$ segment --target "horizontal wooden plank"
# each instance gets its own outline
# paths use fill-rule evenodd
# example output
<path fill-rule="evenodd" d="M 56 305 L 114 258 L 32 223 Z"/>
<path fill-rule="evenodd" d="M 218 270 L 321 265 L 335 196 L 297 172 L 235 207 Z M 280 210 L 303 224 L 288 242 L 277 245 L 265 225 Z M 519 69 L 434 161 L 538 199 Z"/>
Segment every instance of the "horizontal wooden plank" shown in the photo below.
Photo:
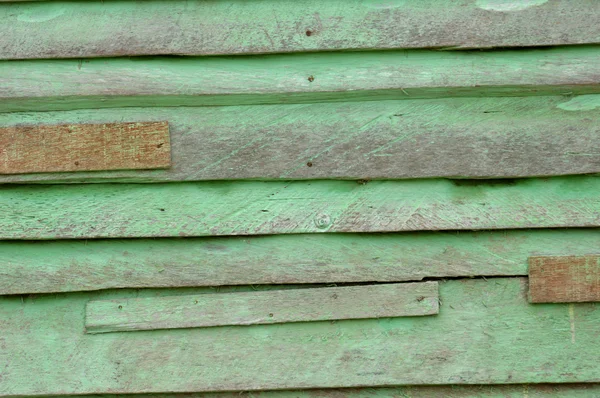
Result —
<path fill-rule="evenodd" d="M 147 182 L 231 179 L 390 179 L 436 177 L 491 178 L 577 174 L 600 172 L 600 156 L 594 156 L 594 148 L 600 148 L 600 95 L 588 95 L 571 98 L 555 97 L 461 98 L 426 100 L 380 101 L 317 104 L 216 107 L 142 108 L 99 109 L 62 112 L 12 113 L 0 114 L 0 127 L 27 124 L 111 123 L 122 120 L 169 120 L 172 149 L 172 168 L 162 170 L 12 175 L 0 176 L 0 182 Z"/>
<path fill-rule="evenodd" d="M 47 172 L 167 168 L 170 164 L 170 147 L 168 122 L 139 122 L 135 123 L 73 124 L 51 125 L 43 124 L 0 127 L 0 174 L 42 173 Z"/>
<path fill-rule="evenodd" d="M 98 333 L 187 328 L 324 321 L 394 317 L 436 315 L 439 311 L 438 282 L 392 284 L 281 290 L 263 292 L 250 292 L 219 294 L 205 294 L 152 298 L 130 298 L 90 301 L 86 307 L 86 332 L 94 334 Z"/>
<path fill-rule="evenodd" d="M 424 51 L 398 51 L 355 53 L 294 54 L 250 57 L 210 57 L 198 58 L 172 57 L 75 60 L 0 61 L 0 112 L 42 110 L 65 110 L 83 108 L 228 105 L 317 102 L 474 96 L 505 96 L 587 94 L 600 93 L 600 52 L 596 46 L 584 46 L 533 50 L 456 52 Z"/>
<path fill-rule="evenodd" d="M 136 295 L 130 291 L 41 296 L 26 298 L 15 296 L 0 298 L 0 318 L 3 322 L 0 361 L 3 365 L 0 396 L 53 394 L 146 393 L 291 389 L 414 384 L 470 384 L 600 382 L 596 350 L 589 349 L 597 344 L 600 309 L 593 304 L 557 304 L 531 305 L 527 302 L 527 278 L 497 278 L 484 280 L 453 280 L 440 284 L 441 309 L 439 315 L 430 317 L 408 317 L 321 322 L 203 328 L 91 335 L 83 333 L 85 305 L 89 300 L 119 298 Z M 172 290 L 157 292 L 141 290 L 139 296 L 174 295 Z"/>
<path fill-rule="evenodd" d="M 123 0 L 100 3 L 89 1 L 3 4 L 0 8 L 0 37 L 5 38 L 0 49 L 0 59 L 53 58 L 72 58 L 164 54 L 189 55 L 241 54 L 372 49 L 417 48 L 482 48 L 562 45 L 600 43 L 600 34 L 595 16 L 600 13 L 600 6 L 594 0 L 538 0 L 523 2 L 511 2 L 492 0 L 466 0 L 460 1 L 422 0 L 417 2 L 397 0 L 379 1 L 301 0 L 292 2 L 272 0 L 248 3 L 242 0 L 223 2 L 154 0 L 150 3 Z"/>
<path fill-rule="evenodd" d="M 520 385 L 482 385 L 420 386 L 410 386 L 367 388 L 321 389 L 286 391 L 267 391 L 211 393 L 147 394 L 140 394 L 135 398 L 274 398 L 438 398 L 442 397 L 447 398 L 538 398 L 553 397 L 562 398 L 567 396 L 571 398 L 597 398 L 600 393 L 600 384 L 589 383 L 569 384 L 542 384 Z M 90 395 L 82 396 L 70 396 L 76 398 L 127 398 L 127 395 Z M 47 396 L 44 398 L 60 398 L 56 396 Z"/>
<path fill-rule="evenodd" d="M 530 301 L 534 303 L 554 303 L 577 302 L 587 302 L 600 301 L 600 256 L 593 255 L 585 256 L 535 256 L 529 258 L 529 274 L 530 288 L 529 293 Z"/>
<path fill-rule="evenodd" d="M 167 237 L 342 232 L 393 232 L 397 231 L 577 227 L 600 227 L 600 177 L 577 176 L 545 179 L 501 180 L 415 180 L 356 182 L 350 181 L 234 182 L 214 182 L 167 184 L 94 184 L 38 186 L 5 186 L 0 192 L 0 204 L 6 215 L 0 219 L 0 239 L 65 239 L 139 237 Z"/>
<path fill-rule="evenodd" d="M 298 284 L 414 281 L 429 277 L 455 277 L 528 275 L 527 258 L 534 255 L 582 255 L 596 251 L 600 245 L 600 229 L 571 229 L 567 230 L 528 230 L 383 234 L 328 234 L 170 239 L 88 240 L 41 241 L 35 242 L 9 241 L 0 242 L 0 294 L 18 294 L 98 290 L 114 288 L 130 288 L 281 284 Z"/>

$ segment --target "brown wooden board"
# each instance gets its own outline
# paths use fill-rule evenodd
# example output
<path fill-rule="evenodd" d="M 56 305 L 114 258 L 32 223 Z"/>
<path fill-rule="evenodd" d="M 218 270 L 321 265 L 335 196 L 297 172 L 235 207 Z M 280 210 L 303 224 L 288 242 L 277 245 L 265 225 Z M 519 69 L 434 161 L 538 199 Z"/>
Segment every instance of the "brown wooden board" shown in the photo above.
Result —
<path fill-rule="evenodd" d="M 60 125 L 20 125 L 9 127 L 0 127 L 0 174 L 11 174 L 51 172 L 135 169 L 153 169 L 170 167 L 170 150 L 168 122 L 143 122 L 139 123 L 76 124 Z"/>
<path fill-rule="evenodd" d="M 241 325 L 250 325 L 333 320 L 364 319 L 390 317 L 436 315 L 439 309 L 438 282 L 425 282 L 423 283 L 409 283 L 280 290 L 275 290 L 264 292 L 246 292 L 223 294 L 208 294 L 109 300 L 90 301 L 86 307 L 86 332 L 93 333 L 207 327 Z"/>
<path fill-rule="evenodd" d="M 600 2 L 593 0 L 385 0 L 366 1 L 346 0 L 271 0 L 251 1 L 239 0 L 217 1 L 191 0 L 185 1 L 153 0 L 83 1 L 51 2 L 32 4 L 4 4 L 0 9 L 0 59 L 44 58 L 72 58 L 163 54 L 190 55 L 255 54 L 290 52 L 411 48 L 478 48 L 568 45 L 600 42 L 597 16 L 600 12 Z"/>
<path fill-rule="evenodd" d="M 600 301 L 600 255 L 588 255 L 586 256 L 537 256 L 529 258 L 529 293 L 530 301 L 534 303 L 556 303 Z"/>

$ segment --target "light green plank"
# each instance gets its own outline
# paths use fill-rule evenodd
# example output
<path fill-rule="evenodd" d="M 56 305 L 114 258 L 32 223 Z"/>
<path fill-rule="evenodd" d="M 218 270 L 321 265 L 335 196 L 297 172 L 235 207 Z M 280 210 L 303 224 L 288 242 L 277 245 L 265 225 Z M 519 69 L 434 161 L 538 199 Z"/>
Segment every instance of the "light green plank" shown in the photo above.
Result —
<path fill-rule="evenodd" d="M 0 9 L 0 34 L 5 40 L 0 49 L 0 59 L 21 58 L 55 58 L 161 54 L 198 55 L 264 53 L 284 52 L 437 47 L 474 48 L 564 45 L 600 42 L 596 16 L 600 13 L 599 2 L 592 0 L 530 0 L 521 2 L 488 0 L 329 0 L 325 1 L 311 0 L 283 1 L 272 0 L 188 1 L 148 0 L 142 1 L 62 1 L 33 4 L 4 4 Z"/>
<path fill-rule="evenodd" d="M 4 186 L 0 191 L 0 206 L 4 215 L 0 220 L 0 239 L 35 239 L 205 236 L 332 232 L 384 232 L 430 230 L 465 230 L 523 228 L 582 227 L 600 227 L 600 177 L 576 176 L 547 179 L 499 180 L 420 180 L 356 182 L 348 181 L 236 182 L 173 183 L 165 184 L 99 184 L 32 186 Z"/>
<path fill-rule="evenodd" d="M 165 170 L 127 170 L 100 172 L 0 175 L 0 182 L 151 182 L 229 179 L 383 179 L 437 177 L 490 178 L 600 173 L 600 156 L 594 156 L 594 148 L 600 148 L 600 94 L 570 98 L 556 97 L 458 98 L 427 100 L 381 101 L 316 104 L 242 106 L 228 107 L 128 108 L 83 110 L 60 112 L 0 113 L 0 127 L 27 124 L 66 124 L 169 120 L 172 148 L 172 167 Z"/>
<path fill-rule="evenodd" d="M 528 275 L 527 258 L 533 255 L 583 255 L 600 252 L 600 229 L 571 229 L 567 230 L 543 230 L 479 232 L 446 232 L 387 234 L 324 234 L 143 240 L 110 240 L 27 242 L 0 242 L 0 294 L 12 294 L 79 291 L 129 287 L 133 288 L 156 287 L 329 283 L 409 281 L 432 277 Z"/>
<path fill-rule="evenodd" d="M 127 395 L 86 395 L 85 398 L 210 398 L 540 398 L 553 397 L 562 398 L 566 397 L 573 398 L 597 398 L 600 394 L 600 384 L 586 383 L 584 384 L 549 384 L 515 385 L 485 385 L 471 386 L 463 385 L 441 386 L 412 386 L 389 388 L 359 388 L 312 390 L 254 392 L 208 393 L 168 394 L 153 395 L 147 394 L 133 396 Z M 83 396 L 71 396 L 75 398 L 83 398 Z"/>
<path fill-rule="evenodd" d="M 527 281 L 523 278 L 456 280 L 440 284 L 441 307 L 439 315 L 430 317 L 409 317 L 343 321 L 185 329 L 92 335 L 84 333 L 84 308 L 89 300 L 137 296 L 133 291 L 40 296 L 23 299 L 15 296 L 0 298 L 0 318 L 3 322 L 0 361 L 3 365 L 0 395 L 179 392 L 314 388 L 413 384 L 587 382 L 600 382 L 600 370 L 597 363 L 598 326 L 600 311 L 594 304 L 561 305 L 557 304 L 530 305 L 527 301 Z M 174 295 L 175 290 L 160 292 L 140 291 L 139 296 Z"/>
<path fill-rule="evenodd" d="M 215 295 L 200 294 L 195 295 L 90 301 L 86 307 L 86 333 L 100 333 L 168 329 L 208 327 L 324 321 L 434 315 L 439 311 L 438 282 L 424 282 L 422 283 L 409 283 L 280 290 L 264 292 L 243 292 Z"/>
<path fill-rule="evenodd" d="M 583 46 L 521 51 L 457 52 L 423 51 L 350 52 L 345 53 L 301 54 L 243 57 L 157 58 L 118 58 L 114 59 L 11 61 L 0 62 L 0 112 L 39 110 L 59 110 L 135 106 L 170 106 L 231 105 L 396 99 L 473 96 L 514 96 L 600 93 L 600 52 L 597 46 Z"/>

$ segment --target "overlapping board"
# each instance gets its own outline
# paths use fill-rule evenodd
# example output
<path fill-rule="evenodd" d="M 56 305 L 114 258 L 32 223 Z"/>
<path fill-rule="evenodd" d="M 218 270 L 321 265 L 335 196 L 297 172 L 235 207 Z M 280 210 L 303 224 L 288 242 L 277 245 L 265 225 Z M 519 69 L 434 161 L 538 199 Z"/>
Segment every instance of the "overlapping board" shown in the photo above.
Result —
<path fill-rule="evenodd" d="M 169 54 L 182 55 L 253 54 L 290 52 L 414 48 L 444 48 L 448 49 L 539 46 L 600 43 L 600 35 L 596 17 L 600 11 L 600 5 L 592 0 L 531 0 L 523 1 L 473 0 L 450 1 L 440 0 L 374 0 L 358 1 L 330 0 L 326 1 L 310 0 L 287 1 L 267 0 L 249 3 L 239 0 L 207 2 L 202 0 L 182 1 L 155 0 L 140 2 L 129 0 L 99 2 L 80 0 L 68 3 L 56 2 L 2 4 L 0 11 L 0 37 L 5 38 L 0 46 L 0 59 L 53 58 L 72 58 Z"/>

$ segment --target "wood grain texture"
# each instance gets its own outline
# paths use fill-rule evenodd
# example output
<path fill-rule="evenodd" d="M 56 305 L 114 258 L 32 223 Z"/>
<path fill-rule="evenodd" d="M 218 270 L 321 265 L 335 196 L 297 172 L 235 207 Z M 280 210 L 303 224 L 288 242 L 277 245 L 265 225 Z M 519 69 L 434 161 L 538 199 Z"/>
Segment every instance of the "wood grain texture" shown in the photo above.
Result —
<path fill-rule="evenodd" d="M 0 182 L 148 182 L 229 179 L 390 179 L 436 177 L 491 178 L 577 174 L 600 172 L 600 156 L 594 156 L 600 146 L 600 94 L 569 98 L 555 97 L 461 98 L 426 100 L 380 101 L 318 104 L 180 108 L 128 108 L 83 110 L 64 112 L 0 113 L 0 127 L 21 124 L 45 124 L 108 123 L 123 120 L 168 120 L 171 132 L 172 168 L 162 170 L 8 175 L 0 176 Z"/>
<path fill-rule="evenodd" d="M 94 334 L 99 333 L 167 329 L 287 323 L 296 322 L 333 321 L 341 320 L 434 315 L 439 312 L 438 282 L 392 284 L 277 290 L 265 292 L 250 292 L 219 294 L 209 294 L 178 296 L 155 298 L 131 298 L 90 301 L 86 307 L 86 332 Z"/>
<path fill-rule="evenodd" d="M 597 398 L 600 394 L 600 384 L 588 383 L 578 384 L 542 384 L 520 385 L 478 385 L 474 386 L 464 385 L 438 386 L 411 386 L 368 388 L 322 389 L 286 391 L 265 391 L 218 393 L 204 393 L 154 394 L 140 394 L 135 398 L 441 398 L 538 398 L 553 397 L 562 398 L 566 397 L 573 398 Z M 70 396 L 76 398 L 127 398 L 123 395 L 90 395 L 82 396 Z M 44 398 L 60 398 L 56 396 L 47 396 Z"/>
<path fill-rule="evenodd" d="M 98 290 L 114 288 L 142 288 L 241 285 L 385 282 L 417 281 L 427 277 L 524 276 L 528 274 L 527 257 L 537 255 L 582 255 L 596 251 L 600 245 L 600 229 L 530 230 L 380 234 L 326 234 L 170 239 L 91 240 L 87 241 L 72 240 L 39 242 L 0 241 L 0 294 L 20 294 Z"/>
<path fill-rule="evenodd" d="M 530 301 L 534 303 L 556 303 L 600 301 L 600 255 L 588 255 L 586 256 L 538 256 L 530 257 L 529 261 Z"/>
<path fill-rule="evenodd" d="M 167 237 L 342 232 L 393 232 L 397 231 L 577 227 L 600 227 L 600 177 L 577 176 L 547 179 L 499 180 L 418 180 L 357 182 L 351 181 L 221 182 L 150 184 L 95 184 L 39 186 L 8 186 L 0 190 L 0 206 L 4 209 L 4 217 L 0 219 L 0 239 L 71 239 L 137 237 Z"/>
<path fill-rule="evenodd" d="M 600 12 L 600 5 L 595 0 L 509 1 L 485 0 L 356 1 L 330 0 L 324 2 L 313 0 L 286 1 L 264 0 L 248 3 L 242 0 L 223 2 L 154 0 L 141 2 L 130 0 L 97 2 L 84 0 L 65 3 L 56 2 L 3 4 L 0 8 L 0 37 L 5 38 L 0 46 L 0 59 L 49 58 L 73 58 L 163 54 L 190 55 L 251 54 L 291 52 L 409 48 L 477 48 L 539 46 L 600 43 L 600 32 L 596 17 Z"/>
<path fill-rule="evenodd" d="M 600 52 L 596 46 L 584 46 L 533 50 L 481 52 L 398 51 L 351 53 L 296 54 L 246 57 L 176 57 L 96 59 L 88 60 L 45 60 L 0 62 L 0 112 L 42 110 L 66 110 L 83 108 L 236 105 L 423 98 L 474 96 L 574 95 L 600 93 Z"/>
<path fill-rule="evenodd" d="M 322 388 L 335 387 L 470 383 L 474 384 L 600 382 L 596 350 L 589 349 L 597 344 L 600 309 L 593 304 L 578 304 L 570 314 L 569 305 L 557 304 L 530 305 L 527 300 L 527 278 L 497 278 L 485 280 L 455 280 L 440 284 L 441 307 L 439 315 L 427 317 L 408 317 L 321 322 L 186 329 L 91 335 L 83 333 L 85 304 L 91 300 L 138 296 L 175 295 L 175 290 L 152 291 L 148 290 L 41 296 L 24 298 L 17 296 L 0 298 L 0 318 L 2 322 L 2 340 L 0 361 L 3 365 L 0 396 L 15 395 L 184 392 Z"/>
<path fill-rule="evenodd" d="M 8 127 L 0 127 L 0 174 L 11 174 L 77 171 L 168 168 L 170 164 L 170 147 L 168 122 L 140 122 L 130 123 L 39 125 L 20 125 Z"/>

